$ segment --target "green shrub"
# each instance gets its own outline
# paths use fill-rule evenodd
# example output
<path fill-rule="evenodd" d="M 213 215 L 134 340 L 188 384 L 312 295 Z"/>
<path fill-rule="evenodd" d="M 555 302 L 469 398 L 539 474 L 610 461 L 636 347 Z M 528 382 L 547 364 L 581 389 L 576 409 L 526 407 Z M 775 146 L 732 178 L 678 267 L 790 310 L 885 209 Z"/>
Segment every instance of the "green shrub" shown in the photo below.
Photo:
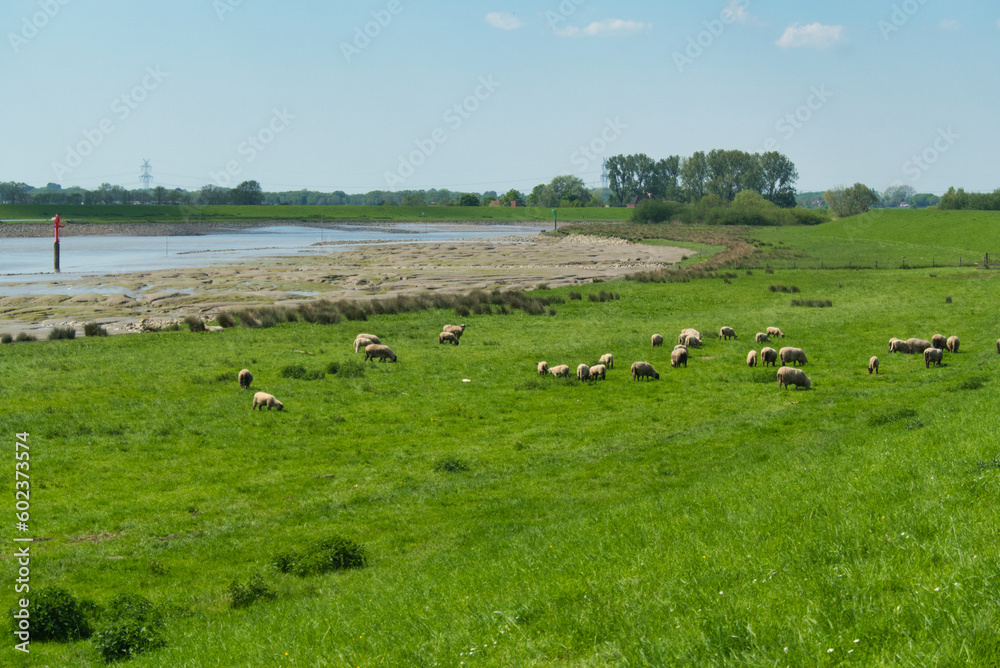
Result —
<path fill-rule="evenodd" d="M 230 584 L 228 590 L 230 601 L 230 606 L 237 609 L 248 607 L 255 602 L 259 600 L 272 600 L 276 598 L 276 593 L 263 581 L 263 577 L 259 573 L 254 575 L 245 583 L 241 583 L 234 579 Z"/>
<path fill-rule="evenodd" d="M 224 328 L 230 328 L 235 326 L 236 322 L 234 317 L 229 311 L 224 311 L 219 313 L 217 317 L 217 321 L 218 325 Z"/>
<path fill-rule="evenodd" d="M 289 365 L 280 370 L 279 375 L 284 378 L 304 380 L 318 380 L 324 378 L 326 372 L 322 370 L 307 370 L 303 365 Z"/>
<path fill-rule="evenodd" d="M 819 308 L 827 308 L 833 305 L 831 300 L 813 299 L 803 300 L 805 299 L 792 299 L 790 305 L 794 307 L 797 306 Z"/>
<path fill-rule="evenodd" d="M 33 335 L 24 332 L 20 332 L 14 339 L 14 342 L 32 342 L 37 341 L 37 337 Z"/>
<path fill-rule="evenodd" d="M 56 327 L 51 330 L 49 334 L 49 340 L 70 340 L 76 338 L 76 330 L 72 327 Z"/>
<path fill-rule="evenodd" d="M 363 376 L 366 368 L 363 363 L 355 359 L 351 359 L 343 362 L 335 361 L 330 363 L 327 369 L 327 373 L 345 378 L 359 378 Z"/>
<path fill-rule="evenodd" d="M 685 206 L 679 202 L 659 201 L 647 199 L 639 202 L 633 210 L 631 217 L 632 222 L 643 223 L 656 223 L 669 222 L 679 215 L 685 210 Z"/>
<path fill-rule="evenodd" d="M 197 333 L 206 331 L 206 327 L 205 323 L 201 318 L 191 315 L 193 316 L 187 316 L 184 320 L 185 323 L 193 333 Z"/>
<path fill-rule="evenodd" d="M 5 343 L 10 343 L 14 340 L 13 339 L 12 335 L 8 333 L 3 333 L 5 334 L 0 335 L 0 343 L 7 344 Z"/>
<path fill-rule="evenodd" d="M 570 291 L 568 294 L 570 300 L 582 300 L 582 294 L 579 292 L 574 291 Z"/>
<path fill-rule="evenodd" d="M 314 542 L 301 551 L 292 551 L 280 554 L 273 561 L 275 568 L 284 573 L 290 573 L 301 577 L 316 575 L 335 570 L 341 570 L 364 567 L 367 562 L 364 546 L 349 539 L 334 536 Z"/>
<path fill-rule="evenodd" d="M 108 336 L 107 329 L 95 321 L 85 323 L 84 328 L 84 335 L 87 337 L 103 337 Z"/>
<path fill-rule="evenodd" d="M 147 599 L 139 595 L 129 594 L 120 594 L 113 599 L 102 615 L 97 629 L 93 635 L 93 645 L 104 661 L 108 663 L 131 658 L 144 652 L 164 645 L 163 635 L 164 621 L 162 613 Z"/>
<path fill-rule="evenodd" d="M 30 598 L 31 605 L 29 609 L 31 640 L 40 642 L 51 641 L 72 641 L 89 638 L 93 632 L 88 617 L 88 608 L 92 609 L 93 605 L 78 600 L 66 590 L 58 587 L 44 587 L 37 590 Z M 12 617 L 19 608 L 15 606 L 11 610 L 13 629 L 18 631 L 18 620 Z"/>

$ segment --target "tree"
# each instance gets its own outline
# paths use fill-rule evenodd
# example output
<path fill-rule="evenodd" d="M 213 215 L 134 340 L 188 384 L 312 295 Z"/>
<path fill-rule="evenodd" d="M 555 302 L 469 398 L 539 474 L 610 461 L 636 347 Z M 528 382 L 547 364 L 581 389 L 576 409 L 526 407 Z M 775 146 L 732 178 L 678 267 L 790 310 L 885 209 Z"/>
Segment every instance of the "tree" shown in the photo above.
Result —
<path fill-rule="evenodd" d="M 426 206 L 426 200 L 424 194 L 421 192 L 412 192 L 414 193 L 409 193 L 403 197 L 402 205 L 408 207 L 421 207 Z"/>
<path fill-rule="evenodd" d="M 232 199 L 232 203 L 236 205 L 259 205 L 263 203 L 263 193 L 260 184 L 254 180 L 241 182 L 230 194 Z"/>
<path fill-rule="evenodd" d="M 511 189 L 500 198 L 500 202 L 501 206 L 510 206 L 512 202 L 516 202 L 518 206 L 525 206 L 525 196 L 519 191 L 515 189 Z"/>
<path fill-rule="evenodd" d="M 547 184 L 538 184 L 533 189 L 527 198 L 527 206 L 545 206 L 540 202 Z"/>
<path fill-rule="evenodd" d="M 882 193 L 881 205 L 885 207 L 898 207 L 904 202 L 909 203 L 917 191 L 912 186 L 899 184 L 891 186 Z"/>
<path fill-rule="evenodd" d="M 687 200 L 694 202 L 700 202 L 704 196 L 708 194 L 707 185 L 710 175 L 707 157 L 704 152 L 695 152 L 692 156 L 682 162 L 680 170 L 681 181 Z"/>
<path fill-rule="evenodd" d="M 707 185 L 708 192 L 719 196 L 729 202 L 734 200 L 737 193 L 743 190 L 750 190 L 760 193 L 763 189 L 763 178 L 758 154 L 751 154 L 738 150 L 716 150 L 710 151 L 707 157 L 707 161 L 709 169 L 709 179 Z"/>
<path fill-rule="evenodd" d="M 824 198 L 829 208 L 838 217 L 847 217 L 867 212 L 873 206 L 879 202 L 879 197 L 877 192 L 862 183 L 857 183 L 850 187 L 839 186 L 826 192 Z"/>
<path fill-rule="evenodd" d="M 167 196 L 167 190 L 162 186 L 156 186 L 153 191 L 153 197 L 157 205 L 162 205 L 166 202 Z"/>
<path fill-rule="evenodd" d="M 547 191 L 550 195 L 552 203 L 545 206 L 584 206 L 590 199 L 590 193 L 586 188 L 583 180 L 578 177 L 570 175 L 556 176 L 549 185 Z"/>
<path fill-rule="evenodd" d="M 644 153 L 633 155 L 619 155 L 613 156 L 607 160 L 607 166 L 609 181 L 610 198 L 612 206 L 624 206 L 637 196 L 645 197 L 658 188 L 654 184 L 657 174 L 657 163 Z"/>
<path fill-rule="evenodd" d="M 230 203 L 231 198 L 229 189 L 220 187 L 213 184 L 207 184 L 201 188 L 197 197 L 197 203 L 205 205 L 218 205 Z M 154 198 L 160 199 L 156 192 L 157 188 L 154 192 Z"/>
<path fill-rule="evenodd" d="M 771 151 L 760 156 L 759 161 L 761 176 L 763 187 L 761 193 L 765 199 L 784 208 L 794 208 L 797 203 L 795 197 L 795 184 L 799 176 L 794 164 L 788 157 L 776 151 Z"/>
<path fill-rule="evenodd" d="M 940 197 L 929 193 L 919 193 L 913 195 L 909 200 L 911 205 L 915 208 L 925 208 L 931 206 L 937 206 L 940 201 Z"/>
<path fill-rule="evenodd" d="M 480 206 L 480 197 L 472 193 L 465 193 L 460 196 L 458 202 L 458 206 L 471 207 L 475 207 Z"/>
<path fill-rule="evenodd" d="M 500 199 L 496 191 L 487 191 L 482 194 L 480 201 L 481 206 L 488 206 L 494 201 Z"/>

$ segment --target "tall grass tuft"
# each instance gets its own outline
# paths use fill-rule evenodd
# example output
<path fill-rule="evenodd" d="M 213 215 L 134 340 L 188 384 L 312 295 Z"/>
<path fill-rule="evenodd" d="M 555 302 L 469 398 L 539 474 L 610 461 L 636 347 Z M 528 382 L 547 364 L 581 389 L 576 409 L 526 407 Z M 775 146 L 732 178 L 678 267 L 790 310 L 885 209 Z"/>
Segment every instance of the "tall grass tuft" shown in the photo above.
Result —
<path fill-rule="evenodd" d="M 185 317 L 184 322 L 189 328 L 192 333 L 206 332 L 206 324 L 201 318 L 192 315 Z"/>
<path fill-rule="evenodd" d="M 48 338 L 50 341 L 59 340 L 70 340 L 76 338 L 76 330 L 72 327 L 56 327 L 51 330 Z"/>
<path fill-rule="evenodd" d="M 85 323 L 84 328 L 84 335 L 87 337 L 104 337 L 108 336 L 108 332 L 106 328 L 95 321 Z"/>

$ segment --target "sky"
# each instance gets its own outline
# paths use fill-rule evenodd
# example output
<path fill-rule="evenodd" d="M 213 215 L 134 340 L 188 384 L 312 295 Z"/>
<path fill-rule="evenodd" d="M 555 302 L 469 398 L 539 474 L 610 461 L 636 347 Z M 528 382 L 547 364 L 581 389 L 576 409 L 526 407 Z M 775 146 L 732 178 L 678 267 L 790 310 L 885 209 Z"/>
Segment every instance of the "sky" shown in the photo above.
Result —
<path fill-rule="evenodd" d="M 746 0 L 697 1 L 499 0 L 370 0 L 347 2 L 252 0 L 6 0 L 0 4 L 0 82 L 0 180 L 94 188 L 105 182 L 137 189 L 144 159 L 152 165 L 153 185 L 191 189 L 257 179 L 265 191 L 313 190 L 357 193 L 378 190 L 528 191 L 558 175 L 574 174 L 593 187 L 601 185 L 602 159 L 618 154 L 644 153 L 656 159 L 718 149 L 783 152 L 797 165 L 799 192 L 863 182 L 879 191 L 900 183 L 940 195 L 951 186 L 982 192 L 1000 187 L 993 168 L 1000 141 L 994 126 L 1000 95 L 995 69 L 1000 49 L 1000 5 L 982 0 L 953 3 L 932 0 L 807 2 Z"/>

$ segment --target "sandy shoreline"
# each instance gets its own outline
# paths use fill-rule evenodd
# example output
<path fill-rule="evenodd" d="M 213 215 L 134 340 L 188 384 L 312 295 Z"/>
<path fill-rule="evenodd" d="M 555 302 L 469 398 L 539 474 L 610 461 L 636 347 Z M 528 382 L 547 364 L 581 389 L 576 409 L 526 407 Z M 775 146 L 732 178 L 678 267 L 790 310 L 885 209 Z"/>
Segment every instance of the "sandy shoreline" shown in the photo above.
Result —
<path fill-rule="evenodd" d="M 633 272 L 667 266 L 695 253 L 687 249 L 636 244 L 620 240 L 577 235 L 558 237 L 536 235 L 468 242 L 394 243 L 366 246 L 306 257 L 280 258 L 195 269 L 175 269 L 112 275 L 86 275 L 74 280 L 55 278 L 45 281 L 44 293 L 0 298 L 0 333 L 28 331 L 43 335 L 53 327 L 73 326 L 82 332 L 83 323 L 94 320 L 107 325 L 112 333 L 135 331 L 139 322 L 150 317 L 162 325 L 193 314 L 209 319 L 225 307 L 259 306 L 322 299 L 371 299 L 394 294 L 411 294 L 430 290 L 456 292 L 478 289 L 531 289 L 542 283 L 554 287 L 614 279 Z"/>

